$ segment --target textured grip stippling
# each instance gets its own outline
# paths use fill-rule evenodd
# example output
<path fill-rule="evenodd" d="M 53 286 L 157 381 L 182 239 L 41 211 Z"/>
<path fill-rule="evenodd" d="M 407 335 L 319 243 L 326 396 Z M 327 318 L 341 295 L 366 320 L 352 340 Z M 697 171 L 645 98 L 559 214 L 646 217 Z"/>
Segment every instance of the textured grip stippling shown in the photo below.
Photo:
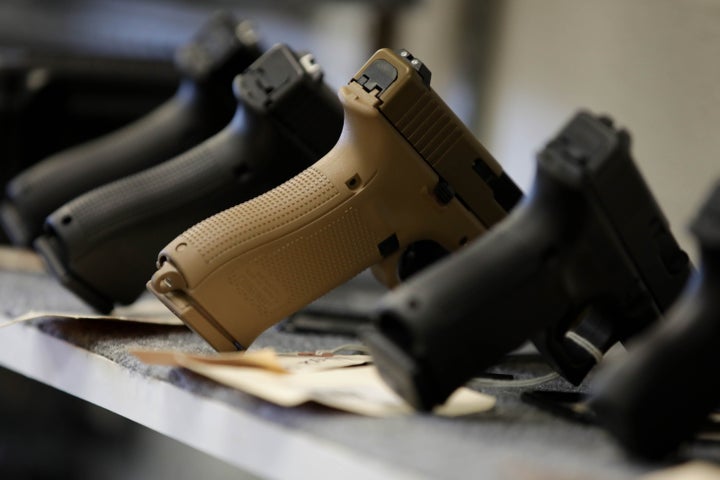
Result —
<path fill-rule="evenodd" d="M 280 186 L 254 199 L 219 213 L 192 227 L 182 235 L 193 246 L 208 265 L 224 254 L 259 236 L 281 227 L 319 208 L 339 193 L 330 180 L 321 172 L 311 167 Z"/>

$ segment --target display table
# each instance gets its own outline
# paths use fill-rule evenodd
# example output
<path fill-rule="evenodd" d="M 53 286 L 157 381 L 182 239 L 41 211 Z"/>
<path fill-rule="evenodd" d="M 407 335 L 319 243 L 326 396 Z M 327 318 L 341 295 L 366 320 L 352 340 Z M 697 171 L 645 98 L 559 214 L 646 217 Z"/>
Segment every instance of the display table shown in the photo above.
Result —
<path fill-rule="evenodd" d="M 311 404 L 291 409 L 279 407 L 177 368 L 144 365 L 128 352 L 129 348 L 175 349 L 193 352 L 212 352 L 208 345 L 185 327 L 135 324 L 94 320 L 62 320 L 46 318 L 0 328 L 0 365 L 100 406 L 260 476 L 285 479 L 299 476 L 310 478 L 440 478 L 563 479 L 576 478 L 609 479 L 631 478 L 660 466 L 629 461 L 604 432 L 596 427 L 571 422 L 521 402 L 519 389 L 483 390 L 499 397 L 494 411 L 458 418 L 444 418 L 423 413 L 382 419 L 362 417 Z M 0 271 L 0 315 L 10 319 L 28 310 L 47 310 L 91 314 L 90 310 L 41 271 L 19 271 L 6 268 Z M 288 333 L 275 327 L 259 338 L 252 348 L 271 346 L 282 352 L 331 348 L 348 342 L 346 336 Z M 534 376 L 548 371 L 534 356 L 504 367 L 521 375 Z M 571 388 L 558 379 L 544 388 Z M 717 456 L 717 445 L 706 447 L 705 456 Z"/>

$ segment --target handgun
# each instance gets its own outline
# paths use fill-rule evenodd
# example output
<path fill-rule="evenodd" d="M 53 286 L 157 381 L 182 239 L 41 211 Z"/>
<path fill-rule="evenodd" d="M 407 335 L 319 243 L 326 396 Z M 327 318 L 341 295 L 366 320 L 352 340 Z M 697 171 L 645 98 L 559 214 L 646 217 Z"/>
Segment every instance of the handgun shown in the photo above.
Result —
<path fill-rule="evenodd" d="M 615 129 L 610 119 L 579 111 L 538 155 L 534 184 L 522 203 L 501 223 L 463 250 L 433 265 L 386 295 L 378 303 L 373 325 L 363 336 L 385 381 L 413 406 L 424 411 L 443 402 L 455 389 L 530 339 L 552 367 L 570 382 L 578 385 L 613 343 L 622 342 L 657 319 L 679 294 L 691 270 L 689 259 L 676 243 L 666 220 L 631 157 L 629 132 Z"/>
<path fill-rule="evenodd" d="M 591 384 L 590 406 L 595 410 L 598 421 L 630 452 L 639 456 L 656 459 L 671 453 L 700 430 L 708 417 L 720 405 L 720 385 L 715 376 L 716 368 L 720 368 L 720 264 L 720 183 L 716 185 L 690 226 L 699 246 L 701 260 L 699 268 L 690 279 L 683 293 L 669 311 L 667 317 L 634 341 L 627 355 L 601 369 Z"/>
<path fill-rule="evenodd" d="M 144 117 L 115 132 L 53 155 L 22 172 L 6 185 L 6 199 L 0 207 L 0 222 L 11 240 L 18 245 L 29 245 L 41 232 L 46 216 L 65 203 L 88 190 L 139 171 L 169 159 L 196 145 L 218 131 L 231 120 L 235 106 L 231 86 L 233 77 L 244 69 L 261 54 L 255 33 L 246 21 L 238 21 L 231 14 L 221 13 L 214 16 L 200 29 L 191 42 L 179 48 L 175 59 L 182 78 L 175 96 Z"/>
<path fill-rule="evenodd" d="M 338 142 L 322 159 L 282 185 L 254 199 L 217 214 L 192 227 L 170 242 L 158 255 L 158 270 L 148 284 L 150 290 L 187 324 L 219 351 L 245 349 L 262 331 L 372 265 L 374 275 L 385 285 L 392 286 L 447 252 L 454 251 L 502 219 L 523 194 L 495 160 L 430 87 L 430 69 L 408 52 L 382 49 L 375 53 L 351 80 L 338 91 L 344 111 L 344 126 Z"/>
<path fill-rule="evenodd" d="M 269 50 L 233 81 L 238 110 L 226 128 L 201 144 L 173 159 L 144 171 L 92 190 L 74 199 L 48 216 L 44 234 L 37 238 L 34 245 L 54 274 L 64 285 L 99 311 L 109 312 L 116 303 L 130 304 L 144 291 L 147 280 L 153 273 L 157 252 L 170 240 L 204 218 L 264 193 L 310 166 L 334 146 L 340 134 L 343 120 L 342 108 L 336 95 L 323 81 L 323 72 L 311 54 L 297 54 L 285 45 L 277 45 Z"/>
<path fill-rule="evenodd" d="M 115 130 L 143 116 L 166 100 L 177 87 L 178 76 L 170 60 L 139 57 L 102 56 L 81 52 L 51 52 L 12 48 L 0 48 L 0 156 L 3 160 L 3 167 L 0 173 L 0 185 L 4 189 L 5 184 L 22 170 L 53 153 Z"/>

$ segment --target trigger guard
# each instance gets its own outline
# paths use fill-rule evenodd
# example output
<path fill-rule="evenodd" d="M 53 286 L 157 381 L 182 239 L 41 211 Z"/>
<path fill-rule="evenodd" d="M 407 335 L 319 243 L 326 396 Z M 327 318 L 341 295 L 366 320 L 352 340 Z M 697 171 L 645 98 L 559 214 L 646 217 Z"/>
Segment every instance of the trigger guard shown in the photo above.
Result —
<path fill-rule="evenodd" d="M 547 361 L 552 364 L 557 371 L 570 382 L 576 385 L 580 384 L 592 368 L 597 365 L 609 348 L 617 341 L 612 328 L 612 322 L 608 322 L 597 311 L 590 309 L 583 316 L 577 325 L 568 328 L 550 327 L 543 332 L 535 336 L 533 340 L 538 349 L 544 354 Z"/>
<path fill-rule="evenodd" d="M 577 357 L 579 362 L 584 358 L 587 362 L 590 357 L 594 359 L 595 363 L 599 363 L 606 352 L 616 342 L 612 322 L 606 321 L 598 312 L 592 311 L 576 325 L 565 333 L 563 339 L 563 347 L 568 358 Z"/>
<path fill-rule="evenodd" d="M 430 240 L 421 240 L 410 243 L 407 247 L 401 254 L 397 266 L 397 274 L 400 280 L 403 281 L 426 268 L 449 254 L 449 251 L 437 242 Z"/>
<path fill-rule="evenodd" d="M 410 244 L 404 249 L 393 254 L 387 257 L 381 262 L 371 267 L 371 271 L 377 280 L 389 288 L 393 288 L 408 278 L 448 255 L 450 252 L 437 242 L 430 240 L 419 240 Z"/>

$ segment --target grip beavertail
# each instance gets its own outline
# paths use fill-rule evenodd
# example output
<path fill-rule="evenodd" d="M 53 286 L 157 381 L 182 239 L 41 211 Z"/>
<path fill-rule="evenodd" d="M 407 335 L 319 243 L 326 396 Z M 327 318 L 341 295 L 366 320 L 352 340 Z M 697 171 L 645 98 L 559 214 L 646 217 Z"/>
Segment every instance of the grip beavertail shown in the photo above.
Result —
<path fill-rule="evenodd" d="M 148 277 L 152 274 L 157 253 L 167 241 L 206 217 L 268 191 L 312 164 L 335 144 L 342 128 L 342 109 L 336 95 L 322 82 L 323 72 L 308 53 L 301 57 L 284 45 L 275 45 L 234 81 L 238 107 L 234 120 L 221 132 L 180 156 L 147 170 L 88 192 L 68 203 L 50 215 L 46 222 L 46 232 L 36 240 L 35 247 L 62 283 L 100 311 L 109 311 L 115 303 L 129 304 L 143 292 Z"/>
<path fill-rule="evenodd" d="M 700 246 L 701 262 L 699 271 L 689 282 L 683 295 L 669 312 L 666 319 L 634 342 L 627 356 L 605 367 L 594 380 L 590 403 L 599 421 L 630 453 L 647 458 L 658 458 L 669 454 L 699 431 L 709 416 L 720 403 L 720 383 L 714 375 L 720 367 L 720 263 L 720 184 L 716 186 L 691 228 Z"/>
<path fill-rule="evenodd" d="M 532 339 L 550 364 L 569 381 L 579 384 L 613 343 L 625 340 L 655 320 L 680 292 L 690 271 L 688 258 L 675 241 L 664 218 L 630 156 L 630 138 L 626 131 L 616 131 L 608 120 L 582 112 L 575 116 L 538 156 L 537 171 L 531 194 L 499 225 L 463 250 L 425 270 L 385 296 L 379 304 L 375 326 L 364 334 L 382 375 L 409 403 L 424 410 L 443 402 L 455 389 L 528 339 Z M 632 205 L 632 216 L 627 214 L 628 205 Z"/>
<path fill-rule="evenodd" d="M 165 161 L 187 150 L 221 129 L 232 117 L 235 105 L 231 88 L 232 77 L 243 70 L 260 54 L 254 39 L 248 43 L 238 37 L 245 22 L 238 22 L 226 14 L 215 17 L 199 32 L 191 43 L 179 49 L 176 56 L 178 70 L 182 73 L 183 79 L 175 96 L 143 118 L 117 131 L 51 156 L 18 175 L 6 186 L 6 198 L 0 209 L 0 221 L 14 244 L 27 245 L 41 233 L 45 217 L 64 203 L 91 189 Z"/>
<path fill-rule="evenodd" d="M 504 216 L 520 193 L 495 161 L 428 87 L 429 73 L 407 57 L 381 49 L 339 94 L 345 111 L 345 124 L 339 142 L 326 156 L 298 176 L 266 194 L 207 219 L 173 240 L 159 255 L 159 269 L 147 286 L 171 309 L 218 350 L 244 349 L 265 329 L 371 265 L 384 284 L 391 286 L 398 282 L 397 263 L 405 248 L 414 242 L 430 240 L 448 251 L 455 250 Z M 461 179 L 449 185 L 442 176 Z"/>

